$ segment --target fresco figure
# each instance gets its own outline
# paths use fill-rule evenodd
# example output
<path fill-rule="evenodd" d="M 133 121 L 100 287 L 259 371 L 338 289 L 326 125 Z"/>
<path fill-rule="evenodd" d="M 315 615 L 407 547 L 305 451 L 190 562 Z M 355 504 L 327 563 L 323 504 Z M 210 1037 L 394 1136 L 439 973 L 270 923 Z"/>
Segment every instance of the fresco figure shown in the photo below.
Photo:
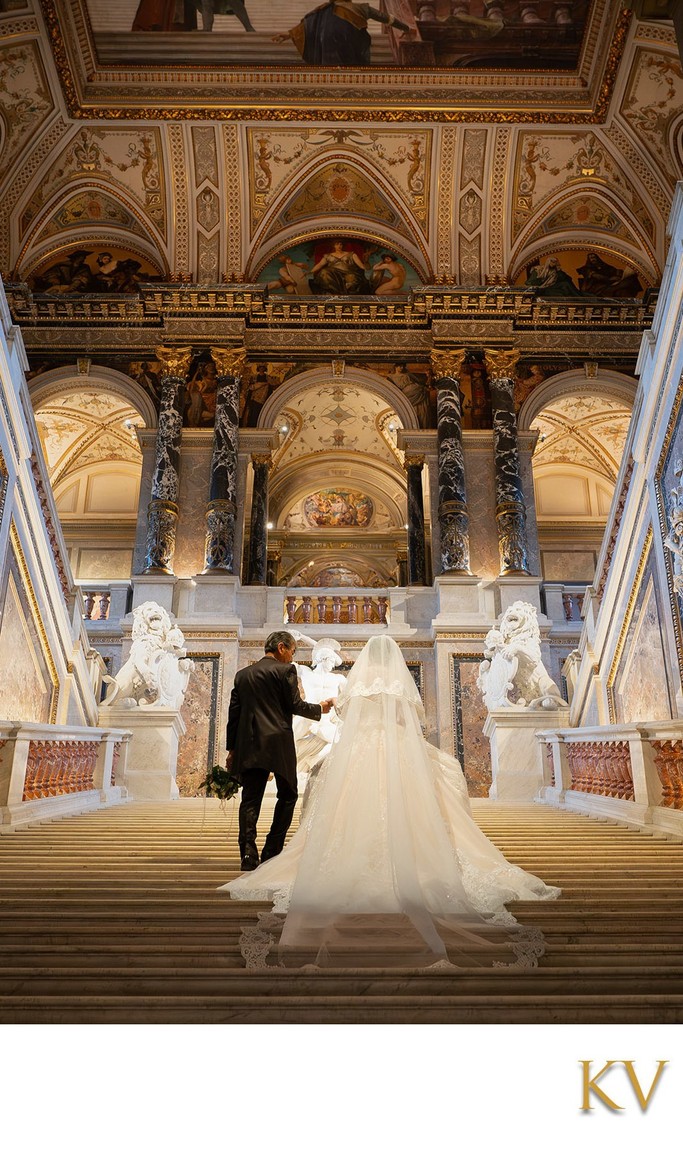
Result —
<path fill-rule="evenodd" d="M 401 293 L 406 277 L 406 269 L 393 254 L 385 252 L 381 256 L 381 261 L 373 265 L 371 273 L 371 282 L 375 285 L 373 294 L 380 295 Z M 382 278 L 376 279 L 380 272 Z"/>
<path fill-rule="evenodd" d="M 89 254 L 88 250 L 79 250 L 69 254 L 66 260 L 55 264 L 41 275 L 35 277 L 33 284 L 33 290 L 46 292 L 48 294 L 64 294 L 74 292 L 85 292 L 93 290 L 93 275 L 86 261 Z"/>
<path fill-rule="evenodd" d="M 307 276 L 309 265 L 301 261 L 295 261 L 288 254 L 284 254 L 280 257 L 282 262 L 278 270 L 278 278 L 267 282 L 268 290 L 274 291 L 279 289 L 284 291 L 288 294 L 304 295 L 311 294 L 311 291 Z"/>
<path fill-rule="evenodd" d="M 298 25 L 287 32 L 271 37 L 274 44 L 291 40 L 300 56 L 307 64 L 327 66 L 369 66 L 371 62 L 371 38 L 367 30 L 368 20 L 375 20 L 407 33 L 411 31 L 410 27 L 394 17 L 380 11 L 368 4 L 353 2 L 349 0 L 329 0 L 305 15 Z"/>
<path fill-rule="evenodd" d="M 321 257 L 312 269 L 310 285 L 314 292 L 333 294 L 371 294 L 370 284 L 366 276 L 367 268 L 355 252 L 345 248 L 342 240 L 335 240 L 331 251 Z"/>
<path fill-rule="evenodd" d="M 579 285 L 582 292 L 604 297 L 625 297 L 634 298 L 644 289 L 637 274 L 630 268 L 621 269 L 604 261 L 596 252 L 588 252 L 584 264 L 577 269 L 579 277 Z"/>
<path fill-rule="evenodd" d="M 424 428 L 429 427 L 430 413 L 430 389 L 425 380 L 417 375 L 409 373 L 407 369 L 407 363 L 398 363 L 392 372 L 386 377 L 399 388 L 414 408 L 419 427 Z"/>
<path fill-rule="evenodd" d="M 557 257 L 551 255 L 542 266 L 538 260 L 530 264 L 527 270 L 527 279 L 524 286 L 539 296 L 566 298 L 580 297 L 585 299 L 585 295 L 574 283 L 570 276 L 563 270 Z"/>
<path fill-rule="evenodd" d="M 202 17 L 202 31 L 207 32 L 212 32 L 215 14 L 224 15 L 232 15 L 236 17 L 247 32 L 256 32 L 250 21 L 244 0 L 196 0 L 196 6 Z"/>
<path fill-rule="evenodd" d="M 197 29 L 197 20 L 194 0 L 140 0 L 132 26 L 132 31 L 191 31 Z"/>
<path fill-rule="evenodd" d="M 200 362 L 188 383 L 186 391 L 187 399 L 184 416 L 185 425 L 191 427 L 213 427 L 216 413 L 217 375 L 215 363 L 211 360 Z"/>

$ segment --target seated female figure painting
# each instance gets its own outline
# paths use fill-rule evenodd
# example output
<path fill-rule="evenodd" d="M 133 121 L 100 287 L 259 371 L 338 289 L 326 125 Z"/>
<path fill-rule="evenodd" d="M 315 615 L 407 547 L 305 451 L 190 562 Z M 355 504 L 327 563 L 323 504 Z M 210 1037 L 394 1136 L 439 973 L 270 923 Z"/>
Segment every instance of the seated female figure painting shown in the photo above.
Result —
<path fill-rule="evenodd" d="M 270 293 L 292 296 L 331 295 L 406 295 L 409 290 L 422 284 L 420 278 L 404 258 L 395 252 L 364 240 L 352 238 L 334 238 L 303 243 L 281 252 L 273 258 L 258 276 L 259 282 L 266 284 Z"/>

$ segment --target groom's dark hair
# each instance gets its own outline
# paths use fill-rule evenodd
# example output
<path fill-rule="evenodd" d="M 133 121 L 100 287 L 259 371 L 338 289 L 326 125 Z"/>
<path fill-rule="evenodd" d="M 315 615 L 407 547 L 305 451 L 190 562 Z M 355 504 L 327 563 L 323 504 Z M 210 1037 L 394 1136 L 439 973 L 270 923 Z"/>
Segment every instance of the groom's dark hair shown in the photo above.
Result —
<path fill-rule="evenodd" d="M 273 632 L 266 639 L 264 646 L 265 653 L 272 653 L 276 652 L 280 643 L 284 644 L 288 650 L 293 650 L 296 646 L 296 641 L 290 632 L 282 630 Z"/>

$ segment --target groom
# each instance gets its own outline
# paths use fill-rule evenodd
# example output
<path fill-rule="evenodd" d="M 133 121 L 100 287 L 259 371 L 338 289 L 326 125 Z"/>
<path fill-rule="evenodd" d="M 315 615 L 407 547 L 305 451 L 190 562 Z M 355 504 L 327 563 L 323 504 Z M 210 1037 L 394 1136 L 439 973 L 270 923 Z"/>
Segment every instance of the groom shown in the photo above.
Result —
<path fill-rule="evenodd" d="M 265 643 L 265 654 L 259 661 L 237 672 L 230 699 L 226 741 L 227 749 L 226 768 L 242 780 L 242 796 L 239 811 L 239 842 L 242 871 L 254 870 L 262 862 L 280 853 L 292 819 L 297 798 L 296 754 L 291 720 L 295 714 L 317 721 L 332 708 L 334 699 L 327 699 L 319 704 L 306 703 L 300 695 L 296 671 L 292 663 L 297 643 L 287 630 L 270 633 Z M 266 838 L 260 861 L 256 843 L 257 824 L 266 785 L 271 772 L 276 776 L 277 798 L 271 827 Z"/>

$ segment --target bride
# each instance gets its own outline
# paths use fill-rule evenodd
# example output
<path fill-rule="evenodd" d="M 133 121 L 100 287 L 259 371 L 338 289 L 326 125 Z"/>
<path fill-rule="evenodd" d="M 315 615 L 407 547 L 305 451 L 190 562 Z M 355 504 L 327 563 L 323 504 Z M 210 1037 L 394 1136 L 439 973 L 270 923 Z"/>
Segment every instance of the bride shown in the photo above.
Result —
<path fill-rule="evenodd" d="M 447 959 L 457 965 L 535 965 L 544 948 L 541 932 L 520 925 L 505 907 L 510 900 L 555 899 L 562 892 L 507 861 L 472 819 L 464 776 L 457 760 L 427 743 L 420 726 L 424 713 L 419 693 L 395 641 L 386 635 L 372 637 L 361 652 L 336 701 L 342 730 L 319 776 L 296 833 L 280 855 L 219 888 L 235 899 L 273 902 L 273 914 L 259 916 L 259 926 L 243 933 L 243 953 L 249 965 L 265 965 L 265 956 L 279 936 L 279 957 L 287 964 L 392 965 L 418 966 Z"/>

